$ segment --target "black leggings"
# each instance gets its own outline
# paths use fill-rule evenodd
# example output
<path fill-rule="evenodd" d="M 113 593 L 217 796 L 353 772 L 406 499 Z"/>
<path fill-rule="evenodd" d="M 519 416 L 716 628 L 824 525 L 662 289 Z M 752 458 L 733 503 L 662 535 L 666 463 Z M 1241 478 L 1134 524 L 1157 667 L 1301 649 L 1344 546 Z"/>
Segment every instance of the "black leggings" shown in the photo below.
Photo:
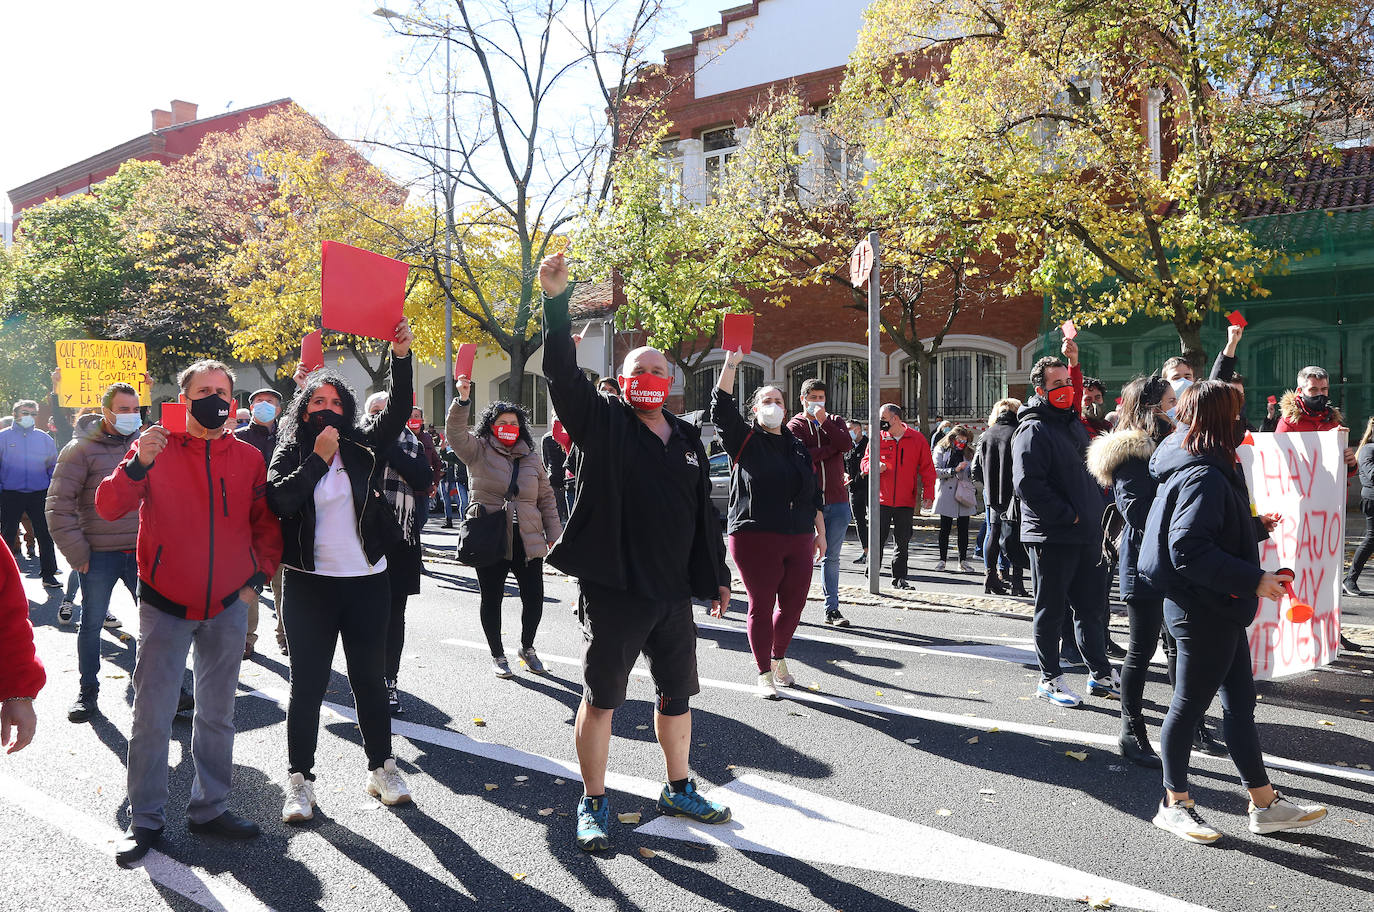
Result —
<path fill-rule="evenodd" d="M 1374 500 L 1364 498 L 1361 502 L 1362 511 L 1366 519 L 1366 529 L 1363 537 L 1356 549 L 1349 572 L 1346 577 L 1347 581 L 1357 583 L 1360 575 L 1365 565 L 1374 553 Z"/>
<path fill-rule="evenodd" d="M 525 552 L 518 529 L 512 528 L 512 558 L 476 570 L 480 592 L 480 616 L 482 626 L 493 658 L 504 655 L 501 632 L 501 611 L 505 594 L 505 582 L 508 574 L 514 574 L 522 604 L 522 621 L 521 646 L 527 649 L 533 647 L 538 626 L 542 618 L 544 588 L 542 568 L 542 559 L 525 560 Z"/>
<path fill-rule="evenodd" d="M 1163 630 L 1163 597 L 1146 597 L 1134 596 L 1126 601 L 1129 621 L 1129 637 L 1127 655 L 1121 667 L 1121 700 L 1123 717 L 1134 717 L 1141 714 L 1144 688 L 1148 676 L 1150 663 Z M 1170 657 L 1169 666 L 1171 683 L 1174 675 L 1174 651 L 1172 638 L 1165 632 L 1167 653 Z"/>
<path fill-rule="evenodd" d="M 385 572 L 359 577 L 329 577 L 287 568 L 283 577 L 283 612 L 291 669 L 287 729 L 289 770 L 312 780 L 321 708 L 330 678 L 335 647 L 341 637 L 349 679 L 369 769 L 380 768 L 391 755 L 391 720 L 385 684 L 385 650 L 389 610 L 389 584 Z"/>
<path fill-rule="evenodd" d="M 405 613 L 409 596 L 400 583 L 390 584 L 390 608 L 387 633 L 385 677 L 390 681 L 395 681 L 399 675 L 399 667 L 404 644 L 405 630 Z"/>
<path fill-rule="evenodd" d="M 942 515 L 940 519 L 939 536 L 939 552 L 941 561 L 946 561 L 951 529 L 955 522 L 955 518 Z M 970 516 L 958 516 L 957 523 L 959 560 L 964 561 L 967 555 L 967 551 L 970 520 Z"/>

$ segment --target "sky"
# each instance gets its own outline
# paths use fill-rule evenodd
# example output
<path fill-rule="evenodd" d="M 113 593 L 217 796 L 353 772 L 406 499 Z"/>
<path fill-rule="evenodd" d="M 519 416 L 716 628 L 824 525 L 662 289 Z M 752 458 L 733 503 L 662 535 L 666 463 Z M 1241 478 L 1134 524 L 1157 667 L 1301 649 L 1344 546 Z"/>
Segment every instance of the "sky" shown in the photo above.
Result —
<path fill-rule="evenodd" d="M 69 0 L 46 4 L 34 0 L 0 1 L 0 34 L 5 42 L 5 77 L 0 89 L 0 222 L 9 220 L 8 190 L 135 137 L 151 129 L 151 111 L 178 99 L 199 104 L 198 117 L 290 96 L 343 138 L 377 135 L 411 110 L 418 87 L 411 74 L 421 63 L 423 49 L 392 33 L 386 22 L 371 14 L 379 0 L 240 0 L 232 4 L 153 0 L 129 4 L 97 0 Z M 669 0 L 658 49 L 686 43 L 691 29 L 719 22 L 719 10 L 738 5 L 739 0 Z M 395 11 L 406 11 L 409 0 L 386 0 Z"/>

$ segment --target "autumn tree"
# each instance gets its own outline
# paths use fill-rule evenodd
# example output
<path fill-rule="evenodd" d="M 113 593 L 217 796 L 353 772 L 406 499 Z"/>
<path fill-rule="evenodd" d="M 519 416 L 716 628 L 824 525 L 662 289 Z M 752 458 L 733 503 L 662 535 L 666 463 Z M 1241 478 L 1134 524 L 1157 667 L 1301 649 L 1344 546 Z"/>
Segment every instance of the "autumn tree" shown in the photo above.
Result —
<path fill-rule="evenodd" d="M 599 281 L 616 277 L 626 302 L 615 314 L 619 329 L 643 331 L 647 343 L 660 349 L 686 373 L 690 373 L 712 349 L 721 318 L 727 313 L 747 311 L 752 307 L 744 292 L 760 285 L 770 270 L 764 254 L 745 245 L 748 239 L 724 207 L 713 203 L 695 205 L 682 185 L 681 174 L 664 154 L 665 127 L 659 127 L 641 144 L 623 151 L 611 169 L 611 193 L 584 212 L 570 250 L 584 277 Z"/>
<path fill-rule="evenodd" d="M 510 396 L 522 399 L 527 360 L 542 346 L 543 328 L 537 270 L 551 243 L 582 210 L 609 194 L 611 179 L 607 167 L 668 86 L 651 95 L 629 91 L 653 42 L 663 0 L 476 0 L 433 3 L 416 1 L 386 17 L 393 32 L 450 52 L 457 80 L 439 91 L 449 110 L 437 115 L 422 112 L 389 147 L 411 158 L 432 183 L 436 206 L 448 220 L 413 242 L 424 249 L 433 278 L 456 310 L 498 343 L 510 359 Z M 511 269 L 487 269 L 493 254 Z M 456 238 L 450 249 L 445 228 Z"/>
<path fill-rule="evenodd" d="M 1121 322 L 1138 313 L 1173 323 L 1186 358 L 1201 363 L 1201 321 L 1226 296 L 1262 296 L 1261 274 L 1284 263 L 1284 252 L 1259 240 L 1236 218 L 1249 202 L 1286 199 L 1285 183 L 1302 176 L 1351 130 L 1363 129 L 1371 85 L 1370 0 L 1154 0 L 1020 1 L 992 4 L 969 0 L 874 0 L 841 93 L 850 139 L 864 147 L 891 198 L 900 193 L 921 222 L 945 219 L 971 226 L 983 250 L 1003 256 L 1006 294 L 1045 293 L 1082 322 Z"/>

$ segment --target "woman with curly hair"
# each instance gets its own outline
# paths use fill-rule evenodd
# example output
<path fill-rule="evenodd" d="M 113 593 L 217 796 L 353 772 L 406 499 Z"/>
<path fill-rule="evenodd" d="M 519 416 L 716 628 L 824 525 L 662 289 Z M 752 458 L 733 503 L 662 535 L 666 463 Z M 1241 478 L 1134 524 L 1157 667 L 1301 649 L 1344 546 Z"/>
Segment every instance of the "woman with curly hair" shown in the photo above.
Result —
<path fill-rule="evenodd" d="M 315 802 L 313 770 L 321 707 L 329 680 L 336 642 L 342 641 L 369 770 L 365 790 L 389 806 L 412 800 L 391 752 L 391 722 L 386 689 L 386 646 L 391 603 L 386 554 L 404 536 L 384 490 L 386 454 L 407 424 L 412 398 L 411 331 L 403 318 L 391 347 L 389 401 L 377 418 L 359 424 L 357 398 L 344 378 L 323 368 L 309 374 L 280 422 L 278 443 L 267 476 L 267 504 L 281 518 L 284 543 L 283 609 L 291 669 L 287 730 L 289 768 L 282 818 L 287 824 L 312 818 Z"/>
<path fill-rule="evenodd" d="M 509 511 L 511 526 L 505 558 L 476 570 L 480 592 L 480 619 L 492 656 L 492 672 L 500 678 L 514 677 L 502 644 L 501 613 L 507 575 L 514 574 L 522 601 L 521 645 L 516 654 L 533 674 L 547 673 L 533 646 L 543 609 L 543 559 L 562 531 L 554 493 L 543 461 L 536 453 L 524 411 L 517 405 L 497 400 L 483 411 L 475 433 L 469 429 L 471 380 L 463 375 L 457 378 L 458 395 L 449 408 L 446 425 L 447 440 L 468 469 L 470 510 L 477 504 L 487 511 Z M 506 500 L 514 473 L 517 482 L 515 499 Z"/>

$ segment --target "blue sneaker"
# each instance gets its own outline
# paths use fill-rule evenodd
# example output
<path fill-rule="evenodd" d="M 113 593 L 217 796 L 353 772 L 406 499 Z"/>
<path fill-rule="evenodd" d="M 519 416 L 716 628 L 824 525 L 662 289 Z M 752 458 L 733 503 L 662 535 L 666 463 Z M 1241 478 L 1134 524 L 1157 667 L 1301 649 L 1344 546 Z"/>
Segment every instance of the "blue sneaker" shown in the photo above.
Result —
<path fill-rule="evenodd" d="M 1099 678 L 1095 676 L 1090 679 L 1088 685 L 1088 691 L 1090 696 L 1112 699 L 1121 699 L 1119 673 L 1113 668 L 1110 678 Z"/>
<path fill-rule="evenodd" d="M 576 843 L 584 851 L 604 851 L 609 845 L 609 803 L 605 795 L 594 798 L 584 796 L 578 805 Z"/>
<path fill-rule="evenodd" d="M 658 810 L 668 815 L 689 817 L 700 822 L 710 824 L 722 824 L 731 820 L 731 813 L 728 807 L 707 800 L 698 793 L 694 780 L 689 780 L 683 791 L 674 793 L 669 784 L 665 784 L 657 803 Z"/>
<path fill-rule="evenodd" d="M 1037 687 L 1036 697 L 1064 707 L 1074 707 L 1081 704 L 1082 698 L 1066 686 L 1062 675 L 1049 681 L 1041 681 Z"/>

